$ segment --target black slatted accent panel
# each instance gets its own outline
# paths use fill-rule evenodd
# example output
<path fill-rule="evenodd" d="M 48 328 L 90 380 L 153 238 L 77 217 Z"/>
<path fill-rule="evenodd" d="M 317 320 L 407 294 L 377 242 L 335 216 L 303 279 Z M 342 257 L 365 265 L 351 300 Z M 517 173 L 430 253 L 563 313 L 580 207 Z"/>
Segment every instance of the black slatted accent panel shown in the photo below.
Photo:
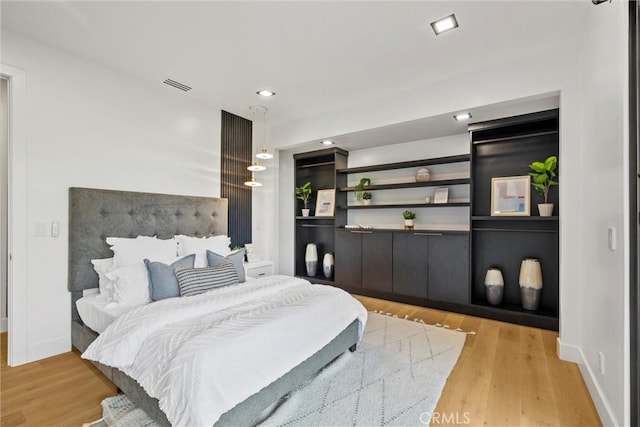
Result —
<path fill-rule="evenodd" d="M 228 232 L 233 246 L 241 246 L 252 241 L 252 192 L 251 187 L 245 186 L 244 182 L 250 179 L 252 173 L 246 169 L 252 163 L 252 125 L 251 121 L 222 110 L 221 123 L 221 198 L 228 198 Z"/>

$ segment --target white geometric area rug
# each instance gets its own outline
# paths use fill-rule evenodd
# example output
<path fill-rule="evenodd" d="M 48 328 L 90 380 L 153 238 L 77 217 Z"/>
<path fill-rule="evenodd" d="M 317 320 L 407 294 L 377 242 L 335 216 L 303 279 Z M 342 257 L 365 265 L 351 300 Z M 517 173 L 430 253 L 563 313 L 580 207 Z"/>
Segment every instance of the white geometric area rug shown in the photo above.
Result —
<path fill-rule="evenodd" d="M 321 372 L 311 381 L 292 393 L 272 415 L 263 422 L 263 426 L 388 426 L 428 425 L 448 377 L 457 361 L 465 342 L 466 333 L 369 312 L 365 333 L 355 353 L 346 352 Z"/>
<path fill-rule="evenodd" d="M 466 337 L 465 333 L 423 323 L 370 312 L 363 338 L 355 353 L 345 352 L 310 381 L 291 393 L 260 425 L 264 427 L 287 426 L 407 426 L 428 425 L 447 379 L 456 363 L 463 347 Z M 103 420 L 108 426 L 127 427 L 135 426 L 148 427 L 157 425 L 132 404 L 124 394 L 103 400 Z"/>

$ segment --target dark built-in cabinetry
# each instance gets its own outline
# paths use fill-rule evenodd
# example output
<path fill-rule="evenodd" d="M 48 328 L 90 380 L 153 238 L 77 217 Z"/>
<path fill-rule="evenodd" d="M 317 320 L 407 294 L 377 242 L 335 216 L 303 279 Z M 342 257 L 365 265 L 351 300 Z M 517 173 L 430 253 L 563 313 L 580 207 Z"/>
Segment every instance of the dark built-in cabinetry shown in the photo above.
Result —
<path fill-rule="evenodd" d="M 549 201 L 555 204 L 554 217 L 540 217 L 536 208 L 542 197 L 531 190 L 531 217 L 490 216 L 491 178 L 528 175 L 528 164 L 559 153 L 558 124 L 558 109 L 542 112 L 469 125 L 470 154 L 351 168 L 347 167 L 348 152 L 336 148 L 295 155 L 295 186 L 311 181 L 315 191 L 310 206 L 313 215 L 316 189 L 336 188 L 336 208 L 334 217 L 299 217 L 302 203 L 296 203 L 295 267 L 296 275 L 306 277 L 304 258 L 307 243 L 317 243 L 319 263 L 326 252 L 335 254 L 334 278 L 324 278 L 320 269 L 316 277 L 307 277 L 311 282 L 335 285 L 353 293 L 448 310 L 549 329 L 558 329 L 559 255 L 558 187 L 553 187 Z M 347 195 L 355 189 L 348 185 L 349 175 L 393 170 L 465 162 L 469 163 L 469 177 L 436 179 L 426 182 L 405 182 L 377 184 L 366 187 L 370 192 L 429 187 L 469 186 L 470 200 L 453 200 L 441 205 L 416 202 L 395 203 L 349 204 Z M 344 227 L 348 222 L 348 211 L 354 209 L 430 209 L 444 207 L 469 210 L 469 230 L 431 229 L 404 230 L 396 228 L 349 229 Z M 543 289 L 539 311 L 528 311 L 521 308 L 518 279 L 521 260 L 528 257 L 538 258 L 541 262 L 543 274 Z M 504 276 L 505 288 L 503 304 L 491 306 L 485 299 L 484 279 L 488 268 L 500 268 Z"/>

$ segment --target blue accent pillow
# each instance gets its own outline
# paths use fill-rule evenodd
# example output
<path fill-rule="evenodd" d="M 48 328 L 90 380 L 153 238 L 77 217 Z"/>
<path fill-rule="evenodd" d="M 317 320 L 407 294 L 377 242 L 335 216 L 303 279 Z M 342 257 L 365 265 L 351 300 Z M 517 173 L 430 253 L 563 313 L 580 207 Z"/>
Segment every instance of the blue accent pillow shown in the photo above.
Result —
<path fill-rule="evenodd" d="M 232 263 L 238 277 L 240 283 L 245 282 L 245 273 L 243 264 L 245 255 L 245 250 L 244 248 L 225 256 L 227 257 L 218 254 L 209 250 L 206 251 L 207 260 L 210 267 L 216 267 L 226 262 L 230 262 Z"/>
<path fill-rule="evenodd" d="M 180 291 L 178 281 L 176 277 L 175 271 L 181 269 L 193 268 L 195 260 L 195 254 L 191 254 L 180 259 L 169 265 L 158 262 L 153 262 L 148 259 L 143 259 L 149 274 L 149 292 L 152 301 L 156 301 L 169 298 L 180 296 Z"/>

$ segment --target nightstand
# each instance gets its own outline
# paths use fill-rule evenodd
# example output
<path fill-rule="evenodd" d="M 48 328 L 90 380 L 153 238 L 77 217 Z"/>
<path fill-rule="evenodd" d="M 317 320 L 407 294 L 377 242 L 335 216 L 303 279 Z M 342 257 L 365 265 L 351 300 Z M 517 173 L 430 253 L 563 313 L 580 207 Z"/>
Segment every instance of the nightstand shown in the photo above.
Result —
<path fill-rule="evenodd" d="M 245 274 L 250 277 L 258 278 L 274 274 L 273 267 L 273 261 L 257 261 L 255 262 L 244 263 Z"/>

